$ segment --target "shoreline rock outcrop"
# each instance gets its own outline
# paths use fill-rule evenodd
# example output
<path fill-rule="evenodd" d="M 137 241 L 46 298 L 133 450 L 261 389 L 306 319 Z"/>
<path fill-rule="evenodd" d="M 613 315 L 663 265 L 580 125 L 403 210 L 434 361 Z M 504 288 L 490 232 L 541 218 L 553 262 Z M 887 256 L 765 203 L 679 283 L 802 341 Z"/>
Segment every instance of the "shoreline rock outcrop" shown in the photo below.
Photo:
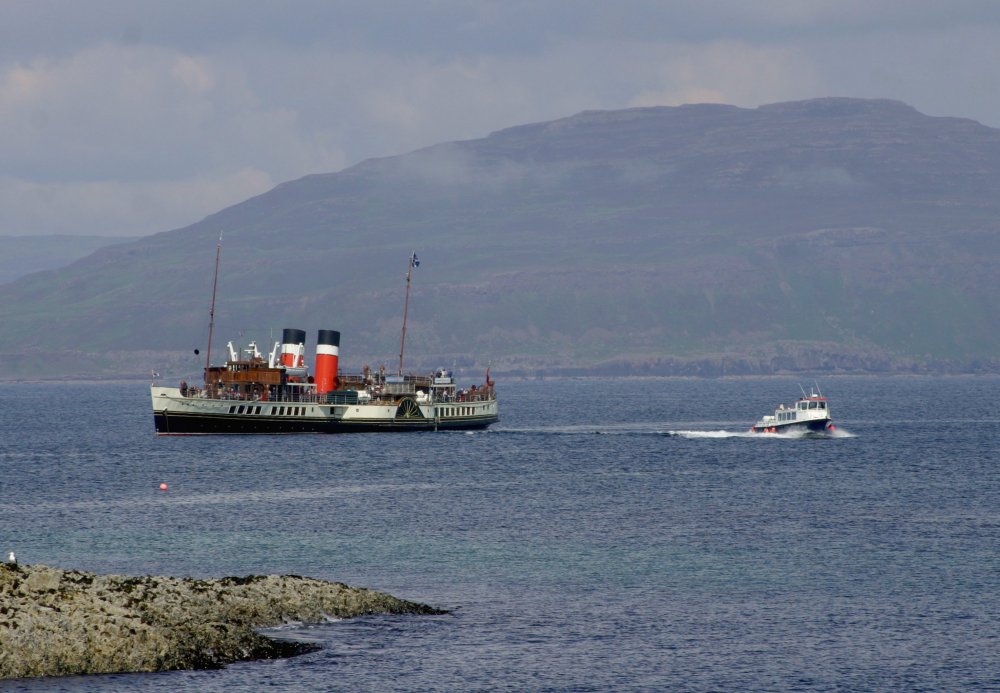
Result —
<path fill-rule="evenodd" d="M 238 661 L 292 656 L 317 649 L 314 645 L 268 638 L 254 630 L 294 622 L 316 623 L 333 618 L 347 618 L 376 613 L 407 614 L 442 614 L 447 612 L 368 589 L 292 575 L 231 577 L 204 579 L 149 576 L 100 575 L 39 565 L 0 564 L 0 680 L 29 677 L 217 668 Z"/>

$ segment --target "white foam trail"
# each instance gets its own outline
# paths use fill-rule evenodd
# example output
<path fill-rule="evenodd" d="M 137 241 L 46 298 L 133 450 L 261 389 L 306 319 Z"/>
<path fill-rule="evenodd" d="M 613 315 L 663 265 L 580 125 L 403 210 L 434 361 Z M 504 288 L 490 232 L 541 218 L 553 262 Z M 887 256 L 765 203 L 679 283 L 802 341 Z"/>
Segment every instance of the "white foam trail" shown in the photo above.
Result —
<path fill-rule="evenodd" d="M 844 429 L 838 427 L 832 431 L 820 433 L 813 433 L 802 430 L 795 430 L 779 433 L 762 433 L 747 431 L 705 430 L 672 430 L 664 431 L 665 435 L 693 439 L 709 439 L 746 438 L 778 440 L 797 440 L 805 438 L 853 438 L 857 436 Z"/>
<path fill-rule="evenodd" d="M 756 434 L 748 432 L 737 432 L 720 430 L 714 431 L 686 430 L 671 430 L 666 432 L 666 435 L 693 439 L 702 438 L 716 438 L 714 439 L 728 438 L 755 437 L 762 434 Z"/>

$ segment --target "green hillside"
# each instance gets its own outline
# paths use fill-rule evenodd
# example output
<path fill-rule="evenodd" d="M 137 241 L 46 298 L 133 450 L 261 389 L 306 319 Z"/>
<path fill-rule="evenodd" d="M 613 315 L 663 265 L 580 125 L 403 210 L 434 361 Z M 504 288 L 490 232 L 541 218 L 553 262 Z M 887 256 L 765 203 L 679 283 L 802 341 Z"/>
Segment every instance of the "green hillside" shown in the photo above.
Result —
<path fill-rule="evenodd" d="M 215 340 L 256 338 L 266 345 L 285 327 L 342 330 L 342 360 L 349 369 L 396 358 L 407 257 L 415 249 L 423 262 L 415 273 L 407 354 L 412 366 L 454 365 L 523 373 L 717 373 L 794 371 L 995 370 L 1000 362 L 1000 271 L 1000 131 L 964 119 L 928 117 L 901 103 L 881 100 L 821 99 L 745 109 L 711 104 L 586 113 L 556 121 L 511 128 L 478 140 L 448 143 L 396 157 L 371 160 L 337 173 L 307 176 L 178 230 L 99 250 L 64 269 L 32 275 L 0 288 L 0 376 L 17 377 L 50 363 L 77 374 L 144 373 L 161 363 L 173 370 L 198 369 L 189 353 L 204 346 L 216 240 L 224 233 Z"/>

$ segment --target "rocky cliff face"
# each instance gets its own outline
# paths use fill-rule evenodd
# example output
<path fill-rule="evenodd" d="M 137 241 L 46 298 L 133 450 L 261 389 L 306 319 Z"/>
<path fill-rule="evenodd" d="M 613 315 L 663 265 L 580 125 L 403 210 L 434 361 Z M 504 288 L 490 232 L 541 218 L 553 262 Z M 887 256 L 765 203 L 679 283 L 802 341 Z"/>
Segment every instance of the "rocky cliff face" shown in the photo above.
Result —
<path fill-rule="evenodd" d="M 123 672 L 148 672 L 195 668 L 214 668 L 240 660 L 286 657 L 312 650 L 312 646 L 268 639 L 254 630 L 293 621 L 312 622 L 377 613 L 410 614 L 439 614 L 443 612 L 422 604 L 404 601 L 379 592 L 297 576 L 252 576 L 202 580 L 189 578 L 105 576 L 38 565 L 0 565 L 0 679 Z"/>

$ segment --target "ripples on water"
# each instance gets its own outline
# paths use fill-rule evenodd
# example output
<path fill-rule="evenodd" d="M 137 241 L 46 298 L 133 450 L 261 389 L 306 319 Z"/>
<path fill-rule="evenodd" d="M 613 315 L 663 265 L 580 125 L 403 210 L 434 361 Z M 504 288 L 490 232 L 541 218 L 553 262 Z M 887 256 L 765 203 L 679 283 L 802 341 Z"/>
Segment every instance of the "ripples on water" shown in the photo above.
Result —
<path fill-rule="evenodd" d="M 154 438 L 147 390 L 141 385 L 4 385 L 0 396 L 0 551 L 15 549 L 22 561 L 104 572 L 210 577 L 259 573 L 295 573 L 367 586 L 453 610 L 438 617 L 373 617 L 322 624 L 287 624 L 272 633 L 318 642 L 324 649 L 292 660 L 236 664 L 221 671 L 91 677 L 7 683 L 4 690 L 525 690 L 987 690 L 1000 688 L 998 449 L 997 378 L 833 378 L 821 383 L 839 427 L 836 436 L 820 439 L 745 433 L 750 424 L 799 392 L 795 380 L 673 380 L 500 382 L 503 422 L 487 432 L 355 436 Z"/>

